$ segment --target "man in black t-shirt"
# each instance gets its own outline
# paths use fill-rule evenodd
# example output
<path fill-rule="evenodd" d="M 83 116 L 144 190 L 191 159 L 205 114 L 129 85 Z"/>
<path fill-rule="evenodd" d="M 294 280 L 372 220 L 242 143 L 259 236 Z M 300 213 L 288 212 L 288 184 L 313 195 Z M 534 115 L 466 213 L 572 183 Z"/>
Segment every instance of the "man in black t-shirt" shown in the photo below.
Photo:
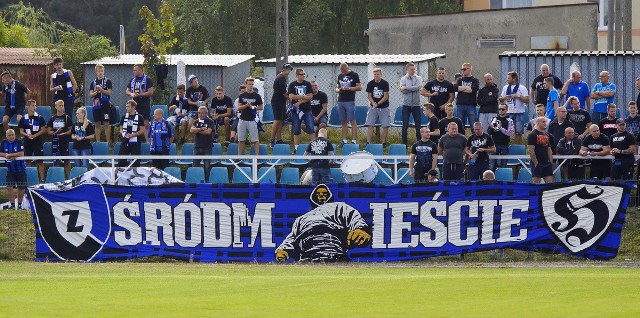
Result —
<path fill-rule="evenodd" d="M 423 183 L 427 181 L 427 173 L 432 170 L 436 169 L 438 154 L 437 144 L 430 140 L 430 131 L 429 127 L 423 127 L 420 129 L 421 139 L 412 146 L 409 161 L 409 166 L 410 176 L 414 179 L 414 183 Z"/>
<path fill-rule="evenodd" d="M 200 84 L 199 79 L 196 75 L 193 74 L 188 77 L 188 82 L 190 86 L 186 89 L 186 96 L 188 100 L 189 108 L 189 114 L 190 118 L 188 124 L 190 128 L 193 124 L 193 122 L 198 118 L 199 106 L 205 106 L 205 107 L 209 104 L 210 98 L 207 88 Z"/>
<path fill-rule="evenodd" d="M 328 155 L 333 156 L 335 150 L 333 144 L 326 138 L 327 134 L 326 128 L 321 128 L 318 132 L 318 137 L 309 143 L 304 153 L 305 156 L 309 155 L 314 156 L 321 156 Z M 329 182 L 330 172 L 330 160 L 326 159 L 311 159 L 312 173 L 312 183 L 315 184 Z"/>
<path fill-rule="evenodd" d="M 229 140 L 230 136 L 231 124 L 230 120 L 233 115 L 233 102 L 230 97 L 224 94 L 224 89 L 220 86 L 215 87 L 215 97 L 211 101 L 211 108 L 210 115 L 215 125 L 215 132 L 213 136 L 213 142 L 216 143 L 218 139 L 219 133 L 219 127 L 224 125 L 225 129 L 226 136 L 226 140 Z"/>
<path fill-rule="evenodd" d="M 26 105 L 27 109 L 27 113 L 19 122 L 18 127 L 20 131 L 20 135 L 24 141 L 24 156 L 43 156 L 43 143 L 42 136 L 47 132 L 45 119 L 36 113 L 36 101 L 32 99 L 27 101 Z M 39 174 L 40 182 L 44 184 L 45 176 L 45 168 L 42 160 L 37 160 L 35 161 Z M 29 160 L 26 165 L 31 166 L 31 162 Z"/>
<path fill-rule="evenodd" d="M 564 136 L 565 131 L 567 127 L 575 128 L 574 124 L 567 118 L 567 111 L 565 107 L 559 107 L 556 113 L 556 117 L 549 125 L 548 129 L 548 133 L 553 137 L 552 142 L 552 148 L 555 155 L 555 147 L 561 138 L 562 139 Z"/>
<path fill-rule="evenodd" d="M 483 172 L 489 169 L 489 153 L 495 153 L 496 149 L 494 142 L 491 136 L 484 132 L 484 128 L 480 122 L 473 123 L 473 133 L 467 140 L 465 151 L 467 155 L 468 159 L 467 163 L 468 167 L 467 172 L 467 180 L 472 181 L 481 180 Z"/>
<path fill-rule="evenodd" d="M 609 155 L 611 150 L 609 138 L 600 132 L 600 128 L 596 124 L 592 124 L 589 129 L 590 133 L 583 141 L 580 151 L 580 155 L 588 157 L 600 157 Z M 611 178 L 611 163 L 609 159 L 602 159 L 598 160 L 591 160 L 590 177 L 594 179 L 605 179 L 610 182 Z"/>
<path fill-rule="evenodd" d="M 59 99 L 55 104 L 56 114 L 52 116 L 47 124 L 48 134 L 53 136 L 52 139 L 52 155 L 57 156 L 69 156 L 69 150 L 68 146 L 73 128 L 73 124 L 70 117 L 65 112 L 65 102 Z M 71 170 L 70 160 L 63 160 L 59 160 L 64 163 L 64 167 L 66 176 L 69 176 L 70 168 Z M 53 162 L 55 167 L 57 160 Z"/>
<path fill-rule="evenodd" d="M 355 104 L 356 92 L 362 90 L 362 84 L 361 84 L 358 73 L 352 71 L 346 63 L 340 63 L 340 73 L 337 77 L 337 85 L 335 91 L 338 95 L 338 102 L 336 106 L 338 108 L 338 112 L 342 127 L 341 132 L 342 138 L 342 142 L 341 146 L 347 143 L 348 127 L 349 122 L 351 125 L 352 141 L 353 145 L 357 143 L 358 126 L 357 125 L 355 111 Z"/>
<path fill-rule="evenodd" d="M 110 99 L 112 92 L 113 84 L 112 86 L 112 81 L 105 76 L 105 67 L 101 64 L 96 64 L 95 69 L 96 77 L 92 82 L 90 86 L 90 97 L 93 98 L 93 108 L 92 110 L 95 127 L 95 138 L 97 142 L 101 141 L 101 125 L 104 125 L 105 133 L 105 138 L 108 144 L 111 144 L 111 128 L 110 123 L 118 120 L 114 118 L 110 118 L 111 114 L 111 106 Z"/>
<path fill-rule="evenodd" d="M 550 141 L 550 136 L 545 132 L 547 123 L 547 119 L 544 117 L 537 117 L 535 120 L 535 125 L 533 130 L 527 137 L 527 146 L 531 162 L 531 171 L 533 183 L 540 183 L 542 178 L 546 184 L 553 182 L 552 151 Z"/>
<path fill-rule="evenodd" d="M 239 119 L 237 128 L 238 144 L 238 154 L 243 156 L 245 143 L 248 135 L 250 135 L 256 155 L 259 155 L 259 133 L 256 120 L 257 110 L 263 110 L 263 102 L 261 97 L 258 93 L 254 91 L 254 79 L 250 77 L 245 79 L 245 92 L 239 95 L 238 104 Z"/>
<path fill-rule="evenodd" d="M 464 132 L 464 125 L 461 119 L 457 117 L 453 116 L 454 110 L 454 108 L 452 104 L 447 104 L 446 106 L 445 104 L 445 109 L 446 117 L 440 120 L 439 122 L 440 136 L 442 136 L 447 133 L 448 129 L 447 128 L 449 124 L 449 123 L 453 122 L 457 124 L 459 133 L 460 132 Z"/>
<path fill-rule="evenodd" d="M 312 89 L 313 96 L 310 102 L 312 111 L 314 118 L 314 124 L 319 128 L 327 128 L 328 118 L 328 98 L 327 94 L 319 90 L 318 83 L 315 81 L 311 81 Z"/>
<path fill-rule="evenodd" d="M 127 155 L 136 156 L 141 154 L 141 141 L 139 137 L 146 135 L 146 129 L 144 125 L 145 119 L 144 117 L 136 111 L 137 103 L 133 100 L 126 101 L 126 113 L 121 118 L 120 124 L 122 140 L 118 155 Z M 127 167 L 127 160 L 121 158 L 118 162 L 118 167 Z M 140 164 L 140 160 L 135 160 L 131 166 L 137 168 Z"/>
<path fill-rule="evenodd" d="M 286 110 L 286 106 L 288 99 L 288 95 L 287 91 L 288 85 L 288 76 L 294 68 L 291 64 L 287 63 L 282 66 L 281 72 L 275 78 L 273 86 L 273 94 L 271 98 L 271 102 L 274 116 L 274 121 L 272 127 L 270 139 L 270 146 L 273 148 L 275 144 L 282 141 L 281 131 L 284 123 Z"/>
<path fill-rule="evenodd" d="M 591 117 L 589 113 L 585 110 L 581 109 L 580 102 L 576 96 L 570 96 L 565 103 L 564 109 L 568 103 L 571 109 L 568 112 L 568 117 L 570 121 L 574 123 L 576 137 L 583 139 L 589 134 L 589 128 L 591 124 Z"/>
<path fill-rule="evenodd" d="M 429 129 L 429 140 L 433 141 L 437 146 L 440 136 L 441 132 L 438 119 L 435 115 L 433 111 L 435 109 L 435 105 L 431 103 L 426 103 L 422 106 L 424 106 L 423 112 L 427 118 L 428 122 L 427 126 Z"/>
<path fill-rule="evenodd" d="M 617 124 L 618 131 L 611 136 L 611 154 L 615 156 L 611 175 L 613 180 L 620 180 L 631 181 L 633 177 L 634 161 L 634 156 L 637 152 L 637 146 L 635 136 L 632 134 L 626 131 L 626 121 L 620 117 L 616 122 Z"/>
<path fill-rule="evenodd" d="M 439 119 L 446 117 L 445 109 L 445 105 L 453 102 L 455 95 L 454 85 L 446 79 L 446 71 L 443 67 L 439 67 L 435 79 L 425 84 L 420 93 L 422 96 L 429 97 L 429 102 L 435 106 L 433 113 Z"/>
<path fill-rule="evenodd" d="M 11 73 L 5 70 L 0 76 L 1 81 L 3 85 L 2 93 L 4 94 L 5 108 L 5 113 L 2 120 L 4 130 L 9 129 L 9 122 L 15 114 L 18 122 L 22 119 L 25 108 L 27 96 L 31 91 L 23 84 L 13 79 Z"/>
<path fill-rule="evenodd" d="M 601 133 L 605 135 L 610 138 L 613 134 L 617 133 L 617 126 L 616 121 L 617 123 L 616 112 L 617 106 L 614 104 L 607 104 L 607 116 L 599 121 L 599 126 Z"/>
<path fill-rule="evenodd" d="M 305 80 L 306 75 L 303 69 L 296 69 L 296 80 L 290 83 L 287 91 L 292 105 L 292 115 L 291 113 L 292 130 L 294 145 L 294 150 L 300 143 L 301 125 L 304 121 L 307 134 L 309 135 L 310 140 L 315 139 L 315 131 L 312 111 L 310 101 L 313 95 L 311 83 Z"/>
<path fill-rule="evenodd" d="M 384 149 L 386 146 L 388 131 L 391 121 L 391 116 L 389 106 L 389 84 L 386 80 L 382 79 L 382 72 L 380 68 L 374 68 L 373 73 L 374 79 L 368 82 L 367 85 L 366 90 L 370 107 L 367 113 L 365 124 L 367 127 L 367 134 L 366 139 L 368 144 L 372 142 L 374 127 L 378 120 L 382 128 L 380 135 L 380 140 Z"/>
<path fill-rule="evenodd" d="M 177 87 L 177 94 L 171 98 L 168 104 L 168 111 L 170 115 L 167 120 L 172 123 L 175 127 L 175 139 L 177 144 L 183 144 L 185 139 L 187 136 L 189 118 L 188 113 L 189 110 L 188 99 L 186 98 L 185 85 L 180 83 Z"/>
<path fill-rule="evenodd" d="M 193 121 L 190 131 L 194 136 L 194 155 L 211 155 L 212 151 L 212 144 L 211 139 L 214 129 L 214 123 L 207 115 L 207 110 L 206 106 L 200 106 L 198 110 L 198 118 Z M 202 166 L 200 161 L 204 161 L 205 182 L 206 180 L 207 182 L 211 163 L 209 159 L 193 159 L 193 166 L 196 167 Z"/>
<path fill-rule="evenodd" d="M 543 63 L 540 68 L 540 74 L 533 81 L 531 87 L 531 100 L 536 104 L 547 104 L 547 98 L 550 90 L 544 88 L 544 79 L 549 77 L 553 78 L 553 87 L 559 91 L 563 88 L 563 82 L 556 76 L 550 73 L 549 65 Z"/>
<path fill-rule="evenodd" d="M 151 117 L 151 97 L 153 96 L 155 89 L 152 79 L 145 75 L 143 69 L 143 65 L 139 64 L 135 64 L 133 67 L 133 77 L 128 84 L 126 90 L 126 94 L 136 102 L 135 108 L 137 113 L 141 115 L 144 121 L 145 131 L 148 130 L 149 124 L 149 120 Z M 149 142 L 148 136 L 144 134 L 146 141 Z"/>

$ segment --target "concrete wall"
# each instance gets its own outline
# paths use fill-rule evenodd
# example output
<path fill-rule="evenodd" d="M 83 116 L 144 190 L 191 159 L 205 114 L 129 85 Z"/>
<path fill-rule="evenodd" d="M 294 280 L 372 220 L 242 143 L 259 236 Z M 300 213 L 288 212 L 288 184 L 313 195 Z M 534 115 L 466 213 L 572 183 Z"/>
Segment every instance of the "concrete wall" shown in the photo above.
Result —
<path fill-rule="evenodd" d="M 474 66 L 474 75 L 479 78 L 485 73 L 489 72 L 495 75 L 500 71 L 498 54 L 504 51 L 530 50 L 532 36 L 568 36 L 568 50 L 597 50 L 597 34 L 597 4 L 585 4 L 581 5 L 471 12 L 437 15 L 408 16 L 370 19 L 369 36 L 369 54 L 415 54 L 427 52 L 445 53 L 448 58 L 438 60 L 438 66 L 446 67 L 451 78 L 460 69 L 462 62 L 471 62 Z M 512 37 L 516 39 L 516 48 L 477 48 L 477 38 L 492 38 Z"/>

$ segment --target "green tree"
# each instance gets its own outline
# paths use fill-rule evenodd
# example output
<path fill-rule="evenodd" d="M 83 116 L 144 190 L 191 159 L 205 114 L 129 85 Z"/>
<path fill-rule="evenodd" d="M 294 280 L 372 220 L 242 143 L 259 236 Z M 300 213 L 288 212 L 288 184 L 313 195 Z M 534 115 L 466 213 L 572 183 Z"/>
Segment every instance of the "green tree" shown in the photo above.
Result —
<path fill-rule="evenodd" d="M 41 8 L 36 9 L 30 5 L 25 5 L 21 0 L 19 3 L 7 6 L 4 12 L 7 22 L 11 25 L 18 25 L 22 26 L 27 30 L 28 40 L 34 47 L 45 47 L 47 44 L 59 42 L 63 32 L 73 31 L 76 29 L 65 23 L 51 19 L 47 13 Z"/>
<path fill-rule="evenodd" d="M 145 21 L 144 31 L 138 38 L 141 44 L 141 52 L 144 57 L 144 71 L 153 79 L 157 78 L 153 70 L 153 64 L 166 63 L 166 59 L 164 55 L 168 54 L 170 49 L 174 47 L 178 41 L 175 36 L 174 15 L 174 6 L 168 1 L 162 1 L 159 10 L 158 19 L 147 6 L 143 6 L 139 11 L 141 19 Z M 174 91 L 168 88 L 163 91 L 156 87 L 153 98 L 154 102 L 165 101 L 168 97 L 168 93 Z"/>

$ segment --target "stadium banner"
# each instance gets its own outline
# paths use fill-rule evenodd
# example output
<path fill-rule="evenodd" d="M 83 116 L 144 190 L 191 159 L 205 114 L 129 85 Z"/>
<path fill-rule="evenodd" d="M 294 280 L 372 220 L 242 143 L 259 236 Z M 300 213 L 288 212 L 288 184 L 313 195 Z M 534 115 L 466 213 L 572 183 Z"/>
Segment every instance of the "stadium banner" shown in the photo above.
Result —
<path fill-rule="evenodd" d="M 571 183 L 539 185 L 505 182 L 441 183 L 419 185 L 332 184 L 312 186 L 295 186 L 279 184 L 176 184 L 157 186 L 124 186 L 84 184 L 58 191 L 30 188 L 33 218 L 36 231 L 36 261 L 93 261 L 122 260 L 156 256 L 202 262 L 347 261 L 374 262 L 408 260 L 504 248 L 569 254 L 588 259 L 608 260 L 617 256 L 630 192 L 630 185 L 614 183 Z"/>

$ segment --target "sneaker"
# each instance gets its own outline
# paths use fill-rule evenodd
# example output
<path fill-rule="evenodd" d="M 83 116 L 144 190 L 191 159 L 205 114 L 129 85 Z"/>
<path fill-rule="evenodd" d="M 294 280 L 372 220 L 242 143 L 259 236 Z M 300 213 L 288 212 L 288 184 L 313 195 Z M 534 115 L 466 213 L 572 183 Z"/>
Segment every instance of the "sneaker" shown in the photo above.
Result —
<path fill-rule="evenodd" d="M 357 144 L 357 141 L 356 140 L 352 140 L 351 143 L 353 144 Z"/>
<path fill-rule="evenodd" d="M 344 145 L 348 143 L 347 140 L 342 140 L 341 145 L 340 143 L 339 147 L 343 147 Z"/>
<path fill-rule="evenodd" d="M 273 139 L 271 139 L 269 144 L 270 148 L 274 148 L 276 143 L 277 142 Z"/>
<path fill-rule="evenodd" d="M 226 139 L 225 139 L 224 143 L 225 145 L 229 145 L 230 143 L 230 139 L 228 138 Z"/>
<path fill-rule="evenodd" d="M 213 139 L 217 141 L 219 137 L 219 134 L 217 133 L 215 133 L 213 137 Z"/>
<path fill-rule="evenodd" d="M 16 206 L 17 205 L 11 204 L 10 209 L 12 210 L 16 210 L 17 209 Z"/>
<path fill-rule="evenodd" d="M 387 145 L 387 143 L 384 143 L 382 144 L 383 150 L 386 149 Z"/>

